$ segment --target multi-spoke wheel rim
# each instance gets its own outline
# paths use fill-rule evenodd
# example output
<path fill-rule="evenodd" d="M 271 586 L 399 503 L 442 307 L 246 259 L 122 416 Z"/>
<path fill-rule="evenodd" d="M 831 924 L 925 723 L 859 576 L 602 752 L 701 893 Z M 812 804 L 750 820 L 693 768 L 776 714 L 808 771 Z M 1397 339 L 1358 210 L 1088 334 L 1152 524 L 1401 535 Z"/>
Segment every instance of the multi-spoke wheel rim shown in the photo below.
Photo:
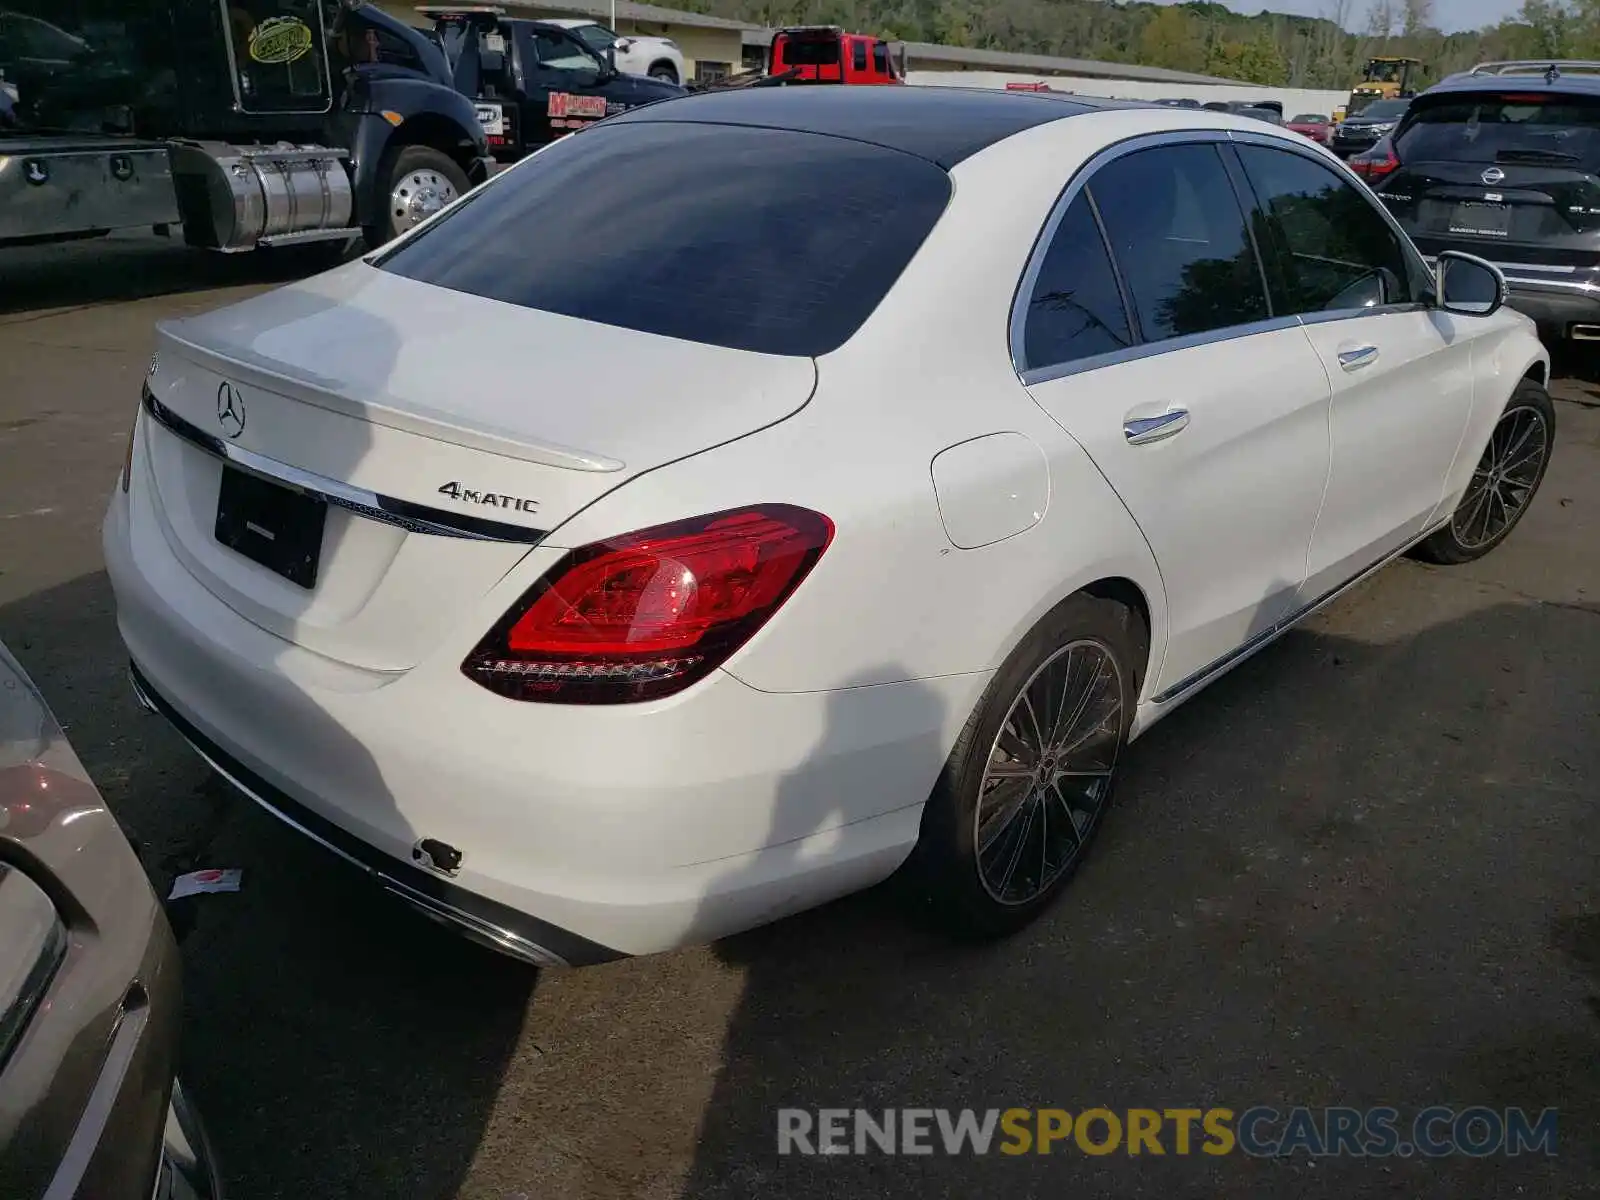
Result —
<path fill-rule="evenodd" d="M 1543 412 L 1528 405 L 1508 409 L 1499 420 L 1452 520 L 1453 533 L 1463 547 L 1476 550 L 1502 537 L 1522 514 L 1538 483 L 1549 448 L 1549 431 Z"/>
<path fill-rule="evenodd" d="M 1121 741 L 1123 684 L 1120 667 L 1111 651 L 1099 642 L 1080 639 L 1058 649 L 1033 674 L 1014 699 L 992 745 L 981 782 L 975 816 L 975 843 L 979 878 L 992 899 L 1007 905 L 1024 905 L 1046 892 L 1075 864 L 1100 817 L 1109 793 Z"/>

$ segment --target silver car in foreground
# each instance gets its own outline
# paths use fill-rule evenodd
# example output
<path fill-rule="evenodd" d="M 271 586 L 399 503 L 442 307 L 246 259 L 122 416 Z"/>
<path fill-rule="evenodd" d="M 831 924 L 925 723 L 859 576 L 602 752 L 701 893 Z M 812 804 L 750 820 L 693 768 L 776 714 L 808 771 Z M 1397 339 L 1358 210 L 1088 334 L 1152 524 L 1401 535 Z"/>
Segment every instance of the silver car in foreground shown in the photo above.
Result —
<path fill-rule="evenodd" d="M 137 858 L 34 685 L 5 647 L 0 644 L 0 1197 L 11 1200 L 212 1200 L 220 1196 L 207 1140 L 174 1075 L 181 1004 L 179 956 L 168 922 Z"/>

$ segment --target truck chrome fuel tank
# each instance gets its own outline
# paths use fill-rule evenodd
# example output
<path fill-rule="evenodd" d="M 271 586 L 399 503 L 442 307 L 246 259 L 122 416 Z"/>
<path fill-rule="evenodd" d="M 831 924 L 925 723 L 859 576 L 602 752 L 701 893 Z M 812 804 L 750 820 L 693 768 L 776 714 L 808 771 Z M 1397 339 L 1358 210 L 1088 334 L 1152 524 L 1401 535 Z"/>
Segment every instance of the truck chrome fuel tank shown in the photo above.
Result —
<path fill-rule="evenodd" d="M 264 146 L 236 146 L 215 142 L 174 143 L 172 147 L 173 172 L 188 242 L 229 252 L 325 239 L 352 234 L 353 193 L 342 150 L 284 143 Z"/>

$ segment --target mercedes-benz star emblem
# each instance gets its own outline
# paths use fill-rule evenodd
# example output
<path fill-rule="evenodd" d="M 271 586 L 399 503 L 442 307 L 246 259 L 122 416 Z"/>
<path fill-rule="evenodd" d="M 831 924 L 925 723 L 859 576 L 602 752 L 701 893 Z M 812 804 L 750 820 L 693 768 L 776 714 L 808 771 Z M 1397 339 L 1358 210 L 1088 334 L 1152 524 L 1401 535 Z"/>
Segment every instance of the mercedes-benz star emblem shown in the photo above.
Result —
<path fill-rule="evenodd" d="M 1483 171 L 1480 178 L 1484 184 L 1492 186 L 1499 184 L 1506 178 L 1505 173 L 1499 167 L 1490 167 Z"/>
<path fill-rule="evenodd" d="M 216 412 L 219 423 L 225 435 L 230 438 L 238 438 L 245 427 L 246 411 L 242 398 L 231 384 L 225 381 L 219 385 L 216 400 Z"/>

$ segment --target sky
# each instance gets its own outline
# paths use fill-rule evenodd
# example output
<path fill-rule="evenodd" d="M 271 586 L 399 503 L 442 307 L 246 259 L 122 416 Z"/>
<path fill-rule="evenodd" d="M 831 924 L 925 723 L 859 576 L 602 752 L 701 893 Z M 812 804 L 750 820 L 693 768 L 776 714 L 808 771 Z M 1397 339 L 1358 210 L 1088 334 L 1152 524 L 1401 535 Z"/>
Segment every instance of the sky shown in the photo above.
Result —
<path fill-rule="evenodd" d="M 1520 0 L 1434 0 L 1433 25 L 1446 32 L 1478 29 L 1512 15 L 1520 6 Z M 1223 0 L 1229 7 L 1247 15 L 1266 10 L 1309 16 L 1325 15 L 1332 6 L 1329 0 Z M 1364 20 L 1368 4 L 1361 0 L 1352 0 L 1352 24 L 1358 27 Z"/>

